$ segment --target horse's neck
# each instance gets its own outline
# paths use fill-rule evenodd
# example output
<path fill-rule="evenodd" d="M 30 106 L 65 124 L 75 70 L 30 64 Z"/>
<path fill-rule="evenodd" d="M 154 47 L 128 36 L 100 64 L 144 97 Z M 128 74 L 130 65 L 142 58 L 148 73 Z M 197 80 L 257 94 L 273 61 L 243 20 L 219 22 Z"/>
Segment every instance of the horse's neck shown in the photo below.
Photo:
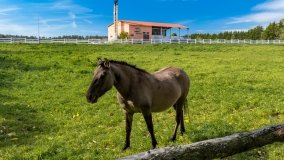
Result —
<path fill-rule="evenodd" d="M 112 65 L 112 69 L 111 67 L 113 73 L 114 73 L 115 80 L 115 84 L 114 85 L 117 90 L 123 97 L 127 97 L 129 93 L 131 81 L 130 76 L 129 76 L 131 73 L 126 72 L 126 69 L 121 67 L 121 66 L 116 65 Z"/>
<path fill-rule="evenodd" d="M 125 66 L 117 64 L 118 65 L 112 65 L 112 67 L 111 68 L 115 78 L 115 82 L 114 85 L 117 90 L 122 96 L 126 98 L 128 97 L 130 93 L 129 92 L 131 87 L 131 83 L 135 80 L 136 77 L 135 76 L 131 76 L 131 74 L 135 74 L 135 71 L 133 69 L 125 68 L 129 66 Z"/>

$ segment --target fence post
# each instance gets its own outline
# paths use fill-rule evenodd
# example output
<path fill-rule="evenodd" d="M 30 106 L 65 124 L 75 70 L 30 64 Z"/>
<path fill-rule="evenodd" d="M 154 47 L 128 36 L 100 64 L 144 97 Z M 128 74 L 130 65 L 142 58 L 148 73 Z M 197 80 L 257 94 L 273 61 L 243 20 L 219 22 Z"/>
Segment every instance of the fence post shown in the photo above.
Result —
<path fill-rule="evenodd" d="M 25 43 L 27 43 L 27 39 L 25 37 Z"/>
<path fill-rule="evenodd" d="M 10 39 L 10 42 L 12 45 L 13 41 L 12 36 Z"/>

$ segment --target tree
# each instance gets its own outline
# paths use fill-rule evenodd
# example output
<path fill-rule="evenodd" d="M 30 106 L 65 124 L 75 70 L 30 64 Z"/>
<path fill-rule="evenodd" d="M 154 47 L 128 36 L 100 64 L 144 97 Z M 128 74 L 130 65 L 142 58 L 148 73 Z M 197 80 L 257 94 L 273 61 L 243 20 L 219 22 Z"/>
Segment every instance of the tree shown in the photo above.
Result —
<path fill-rule="evenodd" d="M 277 23 L 273 22 L 274 23 L 270 23 L 266 29 L 264 31 L 262 35 L 262 38 L 266 40 L 272 40 L 279 39 L 279 29 Z"/>
<path fill-rule="evenodd" d="M 177 36 L 177 34 L 176 33 L 172 33 L 171 36 Z"/>
<path fill-rule="evenodd" d="M 264 31 L 262 26 L 258 26 L 252 29 L 248 30 L 248 34 L 247 37 L 248 39 L 257 40 L 261 39 L 261 36 L 263 32 Z"/>
<path fill-rule="evenodd" d="M 281 21 L 280 19 L 279 26 L 279 39 L 284 40 L 284 19 L 282 19 Z"/>
<path fill-rule="evenodd" d="M 118 38 L 121 39 L 127 39 L 128 37 L 128 32 L 122 31 L 119 36 Z"/>

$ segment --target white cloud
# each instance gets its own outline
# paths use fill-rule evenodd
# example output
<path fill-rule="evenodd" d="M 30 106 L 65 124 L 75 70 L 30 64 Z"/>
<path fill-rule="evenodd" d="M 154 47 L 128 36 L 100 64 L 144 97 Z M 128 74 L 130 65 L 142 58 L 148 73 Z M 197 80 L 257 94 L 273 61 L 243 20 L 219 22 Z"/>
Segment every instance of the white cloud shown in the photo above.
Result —
<path fill-rule="evenodd" d="M 264 25 L 271 22 L 278 21 L 284 18 L 284 0 L 271 0 L 264 3 L 259 4 L 253 7 L 252 9 L 253 13 L 246 15 L 232 18 L 228 23 L 229 24 L 249 23 L 254 23 Z"/>
<path fill-rule="evenodd" d="M 76 19 L 76 17 L 75 13 L 71 12 L 69 12 L 69 17 L 72 19 Z"/>
<path fill-rule="evenodd" d="M 4 8 L 0 9 L 0 15 L 8 15 L 9 12 L 11 12 L 19 10 L 21 8 L 15 7 L 12 7 L 8 8 Z"/>
<path fill-rule="evenodd" d="M 1 21 L 0 23 L 1 33 L 4 34 L 10 34 L 27 35 L 37 35 L 37 30 L 36 26 L 28 25 L 17 24 L 13 23 L 5 22 Z"/>
<path fill-rule="evenodd" d="M 98 20 L 96 24 L 92 24 L 94 20 L 100 18 L 104 18 L 104 16 L 99 14 L 95 14 L 92 9 L 83 6 L 71 0 L 54 0 L 56 1 L 41 3 L 43 2 L 18 4 L 16 5 L 12 4 L 0 7 L 0 34 L 12 34 L 34 36 L 38 36 L 38 22 L 39 24 L 39 28 L 40 36 L 46 36 L 44 37 L 54 36 L 76 34 L 89 35 L 100 32 L 96 31 L 91 33 L 92 29 L 104 29 L 106 25 L 98 23 L 101 22 Z M 27 10 L 25 8 L 34 8 Z M 104 31 L 100 34 L 105 34 Z"/>
<path fill-rule="evenodd" d="M 283 12 L 279 12 L 267 11 L 265 12 L 255 13 L 240 17 L 234 18 L 233 19 L 229 24 L 244 23 L 255 23 L 262 24 L 269 23 L 274 21 L 278 21 L 283 18 L 284 18 L 284 10 Z"/>
<path fill-rule="evenodd" d="M 93 24 L 93 22 L 87 19 L 84 19 L 83 21 L 89 24 Z"/>
<path fill-rule="evenodd" d="M 253 8 L 255 10 L 270 10 L 274 11 L 277 10 L 281 11 L 279 10 L 284 10 L 284 0 L 271 0 L 269 1 L 268 1 L 264 3 L 258 5 Z"/>
<path fill-rule="evenodd" d="M 71 26 L 72 24 L 72 28 L 75 28 L 73 29 L 77 28 L 76 17 L 75 13 L 71 12 L 69 12 L 69 17 L 71 18 L 72 22 Z"/>
<path fill-rule="evenodd" d="M 50 5 L 51 6 L 50 9 L 58 10 L 62 10 L 71 11 L 77 13 L 83 13 L 92 12 L 92 9 L 75 4 L 72 1 L 68 0 L 62 0 L 64 1 L 59 1 L 55 2 Z"/>
<path fill-rule="evenodd" d="M 77 25 L 75 21 L 73 21 L 72 24 L 72 28 L 77 28 Z"/>

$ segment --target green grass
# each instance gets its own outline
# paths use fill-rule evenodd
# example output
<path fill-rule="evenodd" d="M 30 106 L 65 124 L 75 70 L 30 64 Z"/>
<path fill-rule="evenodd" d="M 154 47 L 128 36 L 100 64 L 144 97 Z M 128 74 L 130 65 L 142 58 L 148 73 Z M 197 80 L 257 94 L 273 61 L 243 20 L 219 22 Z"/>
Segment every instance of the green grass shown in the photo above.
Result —
<path fill-rule="evenodd" d="M 0 159 L 112 159 L 146 151 L 151 147 L 151 141 L 144 121 L 141 114 L 134 115 L 133 127 L 131 139 L 131 148 L 125 152 L 121 151 L 124 143 L 125 131 L 124 113 L 116 100 L 116 92 L 114 88 L 106 94 L 95 104 L 86 103 L 85 93 L 91 80 L 97 57 L 105 57 L 111 59 L 126 61 L 150 72 L 154 72 L 165 66 L 176 66 L 184 69 L 191 77 L 191 87 L 189 97 L 189 115 L 185 119 L 186 134 L 182 136 L 178 134 L 177 141 L 173 143 L 169 139 L 174 127 L 175 112 L 171 109 L 167 111 L 153 115 L 155 132 L 159 147 L 192 143 L 202 140 L 229 135 L 236 132 L 252 130 L 272 124 L 284 123 L 284 46 L 268 45 L 118 45 L 66 45 L 44 44 L 39 45 L 13 44 L 0 44 Z M 284 157 L 284 143 L 276 143 L 271 145 L 233 156 L 226 159 L 280 159 Z"/>

